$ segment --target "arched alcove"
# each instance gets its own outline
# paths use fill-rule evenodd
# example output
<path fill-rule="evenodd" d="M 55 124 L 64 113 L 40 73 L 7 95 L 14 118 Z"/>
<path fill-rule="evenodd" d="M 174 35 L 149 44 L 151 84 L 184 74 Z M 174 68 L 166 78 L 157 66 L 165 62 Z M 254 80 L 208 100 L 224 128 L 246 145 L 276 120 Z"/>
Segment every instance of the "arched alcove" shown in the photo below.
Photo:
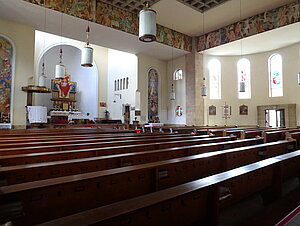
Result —
<path fill-rule="evenodd" d="M 38 63 L 38 69 L 36 70 L 39 76 L 41 74 L 43 58 L 45 63 L 45 74 L 47 77 L 46 83 L 46 87 L 51 88 L 51 80 L 54 79 L 55 66 L 59 61 L 59 51 L 62 46 L 63 52 L 63 63 L 66 67 L 66 73 L 71 76 L 71 82 L 77 82 L 76 105 L 77 107 L 83 114 L 90 113 L 91 117 L 98 117 L 98 71 L 95 66 L 90 68 L 82 67 L 80 63 L 81 51 L 79 48 L 69 45 L 64 44 L 60 45 L 53 46 L 44 52 Z M 44 94 L 42 95 L 36 94 L 35 105 L 42 105 L 47 107 L 48 111 L 52 109 L 51 94 Z"/>

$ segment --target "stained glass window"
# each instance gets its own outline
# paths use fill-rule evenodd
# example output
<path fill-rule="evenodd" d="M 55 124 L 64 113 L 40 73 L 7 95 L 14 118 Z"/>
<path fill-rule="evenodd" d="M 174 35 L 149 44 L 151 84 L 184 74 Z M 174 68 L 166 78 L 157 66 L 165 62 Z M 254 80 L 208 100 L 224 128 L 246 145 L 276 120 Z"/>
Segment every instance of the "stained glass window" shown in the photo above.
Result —
<path fill-rule="evenodd" d="M 221 99 L 221 64 L 219 60 L 215 59 L 213 60 L 211 60 L 208 65 L 209 73 L 209 87 L 210 99 Z"/>
<path fill-rule="evenodd" d="M 179 80 L 183 79 L 183 71 L 181 69 L 177 69 L 174 73 L 174 80 Z"/>
<path fill-rule="evenodd" d="M 269 96 L 272 97 L 276 97 L 283 96 L 283 84 L 282 65 L 282 56 L 279 54 L 273 54 L 269 59 L 269 88 L 270 86 L 269 92 Z"/>
<path fill-rule="evenodd" d="M 246 99 L 251 98 L 251 77 L 250 66 L 250 62 L 248 59 L 242 58 L 244 59 L 240 59 L 237 64 L 238 82 L 238 90 L 240 91 L 240 83 L 243 82 L 244 82 L 245 86 L 245 92 L 239 92 L 238 93 L 238 98 L 241 99 Z"/>

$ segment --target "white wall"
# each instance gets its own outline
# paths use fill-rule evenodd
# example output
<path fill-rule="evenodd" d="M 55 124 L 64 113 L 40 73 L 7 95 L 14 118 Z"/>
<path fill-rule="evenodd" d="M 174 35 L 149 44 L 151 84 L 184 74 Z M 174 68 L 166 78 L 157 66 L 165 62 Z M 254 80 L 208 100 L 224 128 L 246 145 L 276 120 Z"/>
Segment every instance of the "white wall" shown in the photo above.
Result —
<path fill-rule="evenodd" d="M 232 116 L 227 122 L 228 125 L 257 125 L 257 106 L 273 104 L 297 104 L 297 124 L 300 125 L 300 113 L 299 109 L 300 101 L 300 87 L 297 80 L 297 75 L 300 71 L 300 58 L 299 60 L 300 43 L 280 49 L 262 53 L 244 56 L 242 56 L 250 60 L 251 64 L 251 89 L 252 99 L 238 99 L 237 69 L 236 68 L 237 62 L 241 57 L 235 56 L 219 57 L 204 55 L 205 76 L 208 78 L 208 69 L 207 65 L 210 60 L 215 58 L 220 60 L 222 76 L 221 100 L 210 100 L 209 97 L 205 97 L 205 124 L 214 125 L 225 125 L 225 120 L 222 116 L 222 106 L 226 103 L 232 107 Z M 268 83 L 269 79 L 268 74 L 268 59 L 273 53 L 278 53 L 282 55 L 283 59 L 283 75 L 284 97 L 269 97 L 269 87 Z M 208 116 L 207 110 L 209 105 L 215 105 L 217 108 L 217 116 Z M 239 106 L 244 104 L 249 107 L 247 116 L 239 115 Z"/>
<path fill-rule="evenodd" d="M 162 123 L 168 123 L 167 118 L 167 104 L 169 100 L 169 88 L 167 82 L 168 78 L 167 73 L 167 62 L 150 57 L 142 54 L 138 54 L 138 88 L 140 91 L 140 103 L 141 115 L 140 119 L 141 123 L 146 123 L 148 120 L 148 72 L 150 68 L 154 68 L 158 70 L 159 74 L 159 118 Z"/>
<path fill-rule="evenodd" d="M 174 59 L 173 62 L 168 60 L 167 77 L 168 82 L 167 89 L 168 94 L 171 92 L 172 80 L 173 80 L 174 90 L 175 92 L 175 100 L 171 101 L 168 95 L 167 99 L 168 105 L 168 114 L 167 123 L 170 124 L 186 124 L 186 87 L 185 89 L 186 85 L 185 86 L 186 80 L 186 76 L 189 76 L 186 74 L 185 65 L 185 57 L 179 57 L 181 58 Z M 183 79 L 181 80 L 174 80 L 174 72 L 178 69 L 182 69 L 183 71 Z M 177 116 L 176 115 L 175 111 L 177 106 L 179 106 L 183 108 L 183 115 L 179 117 Z"/>
<path fill-rule="evenodd" d="M 137 59 L 136 55 L 124 52 L 109 49 L 108 54 L 108 77 L 107 81 L 108 93 L 108 109 L 110 113 L 110 117 L 113 119 L 120 119 L 124 120 L 123 115 L 122 106 L 128 103 L 131 107 L 135 107 L 136 100 L 135 99 L 135 93 L 137 89 Z M 114 81 L 116 80 L 125 78 L 125 84 L 127 76 L 129 79 L 129 85 L 128 89 L 125 89 L 114 91 Z M 130 115 L 131 123 L 134 119 L 134 111 L 130 111 Z"/>
<path fill-rule="evenodd" d="M 34 28 L 24 25 L 0 19 L 0 33 L 5 36 L 9 38 L 13 43 L 15 47 L 15 72 L 13 76 L 13 84 L 12 97 L 13 95 L 12 104 L 12 114 L 13 112 L 12 123 L 15 128 L 24 128 L 26 124 L 26 112 L 25 108 L 26 102 L 26 93 L 21 90 L 21 87 L 28 85 L 28 81 L 33 74 L 34 54 Z"/>

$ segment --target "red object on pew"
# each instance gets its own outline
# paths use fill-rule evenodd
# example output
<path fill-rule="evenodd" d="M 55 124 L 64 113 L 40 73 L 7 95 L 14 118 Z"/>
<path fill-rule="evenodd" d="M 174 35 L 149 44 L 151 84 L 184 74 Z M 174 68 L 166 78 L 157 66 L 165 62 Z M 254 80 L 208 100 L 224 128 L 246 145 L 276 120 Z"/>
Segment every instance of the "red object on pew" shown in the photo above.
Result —
<path fill-rule="evenodd" d="M 284 226 L 295 225 L 295 222 L 300 222 L 300 205 L 290 213 L 282 220 L 277 224 L 275 225 L 278 226 Z"/>
<path fill-rule="evenodd" d="M 134 130 L 136 133 L 140 133 L 141 131 L 141 129 L 136 129 Z"/>

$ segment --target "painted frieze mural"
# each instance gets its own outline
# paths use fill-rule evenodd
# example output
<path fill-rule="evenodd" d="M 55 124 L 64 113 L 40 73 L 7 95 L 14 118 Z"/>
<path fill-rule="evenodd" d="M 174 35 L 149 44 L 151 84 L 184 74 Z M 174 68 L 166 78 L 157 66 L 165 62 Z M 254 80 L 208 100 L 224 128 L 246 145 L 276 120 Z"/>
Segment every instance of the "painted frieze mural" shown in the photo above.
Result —
<path fill-rule="evenodd" d="M 158 116 L 158 85 L 159 79 L 157 70 L 151 68 L 148 73 L 148 117 L 149 121 L 155 120 L 153 119 Z"/>
<path fill-rule="evenodd" d="M 1 36 L 0 37 L 0 123 L 10 123 L 10 113 L 11 103 L 12 81 L 12 73 L 13 53 L 13 47 L 11 43 L 5 38 Z"/>
<path fill-rule="evenodd" d="M 138 35 L 138 15 L 103 2 L 99 0 L 23 0 L 25 1 L 46 7 L 50 9 L 58 11 L 76 17 L 87 20 L 109 27 L 132 34 Z M 157 42 L 172 46 L 172 43 L 175 48 L 185 50 L 191 52 L 192 48 L 192 38 L 186 35 L 160 25 L 157 25 Z"/>
<path fill-rule="evenodd" d="M 206 34 L 197 38 L 197 51 L 202 51 L 211 48 L 234 41 L 260 33 L 274 29 L 300 21 L 300 0 L 296 1 L 296 2 L 283 6 L 277 8 L 251 17 L 233 24 L 224 27 L 215 31 Z"/>

